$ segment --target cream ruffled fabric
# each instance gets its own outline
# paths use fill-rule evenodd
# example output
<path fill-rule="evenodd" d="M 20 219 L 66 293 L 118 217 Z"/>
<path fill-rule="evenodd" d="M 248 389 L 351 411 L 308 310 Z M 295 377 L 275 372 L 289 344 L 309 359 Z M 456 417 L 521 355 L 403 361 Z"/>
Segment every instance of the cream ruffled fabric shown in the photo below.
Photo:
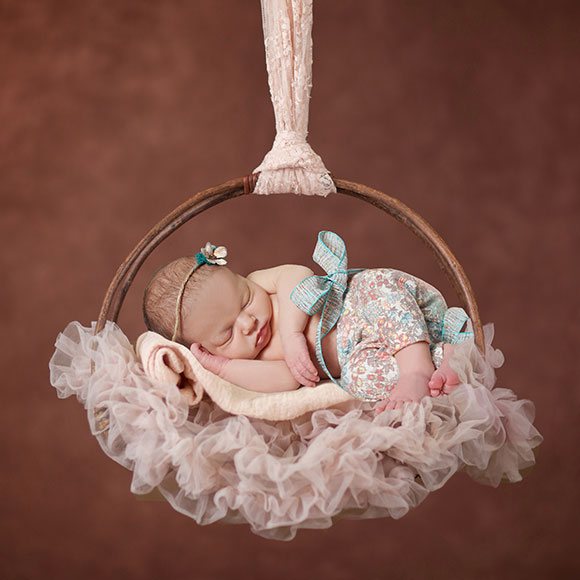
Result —
<path fill-rule="evenodd" d="M 322 160 L 307 143 L 309 103 L 312 81 L 312 39 L 311 35 L 313 20 L 312 0 L 262 0 L 262 10 L 265 48 L 270 90 L 276 121 L 277 134 L 272 148 L 255 172 L 260 172 L 254 193 L 260 194 L 281 193 L 291 193 L 325 196 L 329 193 L 336 192 L 336 188 Z"/>
<path fill-rule="evenodd" d="M 319 384 L 315 388 L 305 387 L 292 391 L 272 393 L 261 393 L 244 389 L 225 380 L 204 369 L 187 347 L 168 340 L 155 332 L 146 332 L 137 339 L 136 349 L 138 358 L 148 376 L 158 381 L 182 386 L 181 393 L 190 406 L 198 405 L 205 392 L 222 409 L 233 414 L 241 414 L 251 417 L 276 421 L 293 419 L 308 412 L 323 408 L 327 408 L 353 399 L 350 395 L 329 380 Z"/>
<path fill-rule="evenodd" d="M 352 400 L 330 409 L 321 409 L 290 420 L 277 422 L 229 414 L 204 397 L 191 409 L 174 384 L 149 379 L 127 337 L 111 322 L 95 337 L 92 329 L 73 322 L 59 335 L 50 365 L 51 381 L 61 398 L 75 395 L 86 407 L 91 428 L 107 454 L 133 472 L 131 492 L 144 495 L 157 487 L 173 506 L 202 525 L 214 522 L 249 523 L 255 533 L 268 538 L 291 540 L 299 528 L 327 528 L 338 517 L 401 517 L 461 469 L 480 482 L 496 486 L 503 480 L 520 481 L 522 470 L 534 464 L 534 449 L 543 439 L 533 425 L 534 407 L 530 401 L 518 400 L 511 390 L 495 387 L 495 370 L 504 362 L 501 353 L 492 347 L 493 326 L 485 326 L 487 353 L 485 360 L 469 340 L 458 345 L 453 363 L 463 384 L 449 397 L 425 398 L 418 404 L 407 404 L 403 409 L 375 415 L 370 404 Z"/>

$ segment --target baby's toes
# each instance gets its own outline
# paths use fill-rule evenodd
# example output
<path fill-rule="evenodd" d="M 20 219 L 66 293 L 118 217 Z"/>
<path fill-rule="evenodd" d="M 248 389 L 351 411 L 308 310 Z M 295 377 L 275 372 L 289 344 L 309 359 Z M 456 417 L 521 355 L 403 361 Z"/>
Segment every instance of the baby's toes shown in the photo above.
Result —
<path fill-rule="evenodd" d="M 458 382 L 454 384 L 446 383 L 443 388 L 442 392 L 447 395 L 451 394 L 459 385 L 459 382 Z"/>
<path fill-rule="evenodd" d="M 404 403 L 404 401 L 391 399 L 392 400 L 389 400 L 387 405 L 386 408 L 388 410 L 393 410 L 401 408 Z"/>
<path fill-rule="evenodd" d="M 386 408 L 388 403 L 388 400 L 381 400 L 383 401 L 379 401 L 375 406 L 375 413 L 378 414 L 382 413 Z"/>
<path fill-rule="evenodd" d="M 439 371 L 435 371 L 432 376 L 428 384 L 429 391 L 432 397 L 436 397 L 440 395 L 445 383 L 443 375 Z"/>
<path fill-rule="evenodd" d="M 439 370 L 435 370 L 430 379 L 428 384 L 430 389 L 437 389 L 441 390 L 444 384 L 445 378 L 443 374 Z"/>

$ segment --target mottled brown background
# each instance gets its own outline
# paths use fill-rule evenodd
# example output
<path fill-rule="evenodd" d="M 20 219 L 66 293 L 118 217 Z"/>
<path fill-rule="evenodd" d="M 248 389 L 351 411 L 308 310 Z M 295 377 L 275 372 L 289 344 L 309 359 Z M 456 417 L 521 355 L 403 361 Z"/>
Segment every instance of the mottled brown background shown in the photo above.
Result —
<path fill-rule="evenodd" d="M 291 544 L 262 540 L 243 526 L 199 526 L 164 503 L 138 500 L 129 492 L 130 474 L 107 458 L 90 435 L 84 411 L 75 400 L 58 400 L 48 381 L 48 363 L 57 333 L 72 319 L 87 324 L 96 317 L 104 291 L 118 264 L 148 228 L 194 192 L 251 172 L 271 146 L 274 124 L 265 71 L 259 2 L 246 0 L 0 0 L 0 134 L 2 366 L 0 577 L 5 578 L 334 578 L 573 578 L 580 570 L 578 547 L 579 470 L 578 451 L 580 387 L 578 378 L 579 106 L 580 5 L 577 1 L 489 0 L 315 0 L 314 85 L 311 104 L 310 142 L 336 176 L 365 183 L 396 196 L 422 214 L 450 244 L 472 281 L 484 321 L 496 322 L 496 344 L 507 356 L 498 381 L 537 404 L 537 425 L 545 437 L 535 470 L 521 483 L 487 489 L 460 475 L 401 520 L 342 521 L 327 531 L 301 531 Z M 308 263 L 318 229 L 331 228 L 347 240 L 352 266 L 394 265 L 437 283 L 453 302 L 451 290 L 426 248 L 379 210 L 343 196 L 326 200 L 283 196 L 232 200 L 193 221 L 152 255 L 129 298 L 120 324 L 132 339 L 142 331 L 138 298 L 151 269 L 211 239 L 230 246 L 233 266 L 243 271 L 289 261 Z"/>

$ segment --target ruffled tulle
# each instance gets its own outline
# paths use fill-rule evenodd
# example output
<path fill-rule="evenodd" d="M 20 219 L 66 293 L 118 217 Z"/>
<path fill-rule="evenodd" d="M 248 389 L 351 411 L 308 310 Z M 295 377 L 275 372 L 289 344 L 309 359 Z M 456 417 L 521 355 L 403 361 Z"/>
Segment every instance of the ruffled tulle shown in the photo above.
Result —
<path fill-rule="evenodd" d="M 51 381 L 61 398 L 75 395 L 87 410 L 91 430 L 109 456 L 133 472 L 131 492 L 144 495 L 157 487 L 175 509 L 193 518 L 200 525 L 214 522 L 249 523 L 254 532 L 264 537 L 290 541 L 300 528 L 328 528 L 337 517 L 401 517 L 461 469 L 480 482 L 496 486 L 503 480 L 520 481 L 521 471 L 535 463 L 533 450 L 543 439 L 534 426 L 534 405 L 528 400 L 518 400 L 511 390 L 495 387 L 495 371 L 503 362 L 503 355 L 492 347 L 493 326 L 485 326 L 486 358 L 482 357 L 471 340 L 457 345 L 452 363 L 463 384 L 447 397 L 432 398 L 375 416 L 372 404 L 356 401 L 344 403 L 336 408 L 315 411 L 289 421 L 275 422 L 227 414 L 205 398 L 197 407 L 189 408 L 174 385 L 155 382 L 146 376 L 127 337 L 111 322 L 95 337 L 92 329 L 73 322 L 59 335 L 50 365 Z"/>

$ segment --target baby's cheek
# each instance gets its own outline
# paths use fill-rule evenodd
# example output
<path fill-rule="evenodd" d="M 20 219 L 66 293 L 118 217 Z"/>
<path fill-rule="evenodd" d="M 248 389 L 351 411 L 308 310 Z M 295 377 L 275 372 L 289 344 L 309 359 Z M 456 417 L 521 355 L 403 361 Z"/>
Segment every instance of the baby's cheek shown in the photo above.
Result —
<path fill-rule="evenodd" d="M 211 345 L 204 344 L 202 343 L 201 345 L 204 350 L 209 354 L 214 356 L 218 356 L 218 354 L 219 348 L 217 348 Z"/>

